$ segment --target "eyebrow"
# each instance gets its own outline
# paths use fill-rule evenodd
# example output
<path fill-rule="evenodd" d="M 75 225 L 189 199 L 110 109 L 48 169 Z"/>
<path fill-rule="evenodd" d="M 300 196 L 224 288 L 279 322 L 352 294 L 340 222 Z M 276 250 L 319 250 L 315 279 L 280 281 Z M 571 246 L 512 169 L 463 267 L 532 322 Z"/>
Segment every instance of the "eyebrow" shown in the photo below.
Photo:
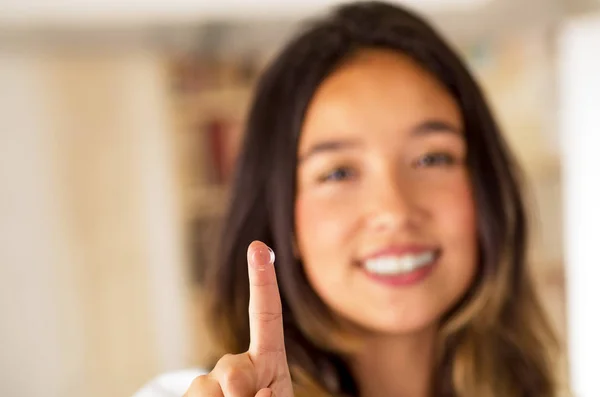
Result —
<path fill-rule="evenodd" d="M 320 153 L 326 152 L 337 151 L 351 148 L 359 146 L 359 142 L 355 140 L 334 140 L 330 141 L 325 141 L 318 143 L 314 145 L 305 153 L 300 156 L 297 163 L 301 163 L 305 161 L 309 158 Z"/>
<path fill-rule="evenodd" d="M 412 133 L 415 135 L 426 135 L 434 133 L 449 133 L 458 135 L 463 137 L 463 131 L 456 126 L 448 122 L 441 120 L 428 120 L 420 124 L 413 128 Z"/>
<path fill-rule="evenodd" d="M 356 140 L 332 140 L 330 141 L 325 141 L 315 144 L 305 153 L 300 156 L 298 160 L 299 164 L 316 155 L 325 152 L 338 151 L 351 148 L 354 148 L 360 145 L 360 142 Z M 459 128 L 448 122 L 441 120 L 435 120 L 431 119 L 419 124 L 412 129 L 411 133 L 414 135 L 420 136 L 439 133 L 448 133 L 462 137 L 463 133 Z"/>

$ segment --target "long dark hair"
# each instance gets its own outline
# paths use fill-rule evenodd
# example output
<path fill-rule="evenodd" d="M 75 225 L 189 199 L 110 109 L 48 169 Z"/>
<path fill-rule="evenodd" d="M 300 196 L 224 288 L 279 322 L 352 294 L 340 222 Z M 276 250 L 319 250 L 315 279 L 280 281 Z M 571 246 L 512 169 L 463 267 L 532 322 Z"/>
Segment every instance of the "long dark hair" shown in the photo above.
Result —
<path fill-rule="evenodd" d="M 313 393 L 357 395 L 356 385 L 343 357 L 350 347 L 351 338 L 310 286 L 293 248 L 297 146 L 306 110 L 317 88 L 340 64 L 362 48 L 377 48 L 398 52 L 413 59 L 441 82 L 461 107 L 468 150 L 467 162 L 472 182 L 478 222 L 479 264 L 477 277 L 465 297 L 443 320 L 435 387 L 437 395 L 469 397 L 550 396 L 556 392 L 547 348 L 554 340 L 524 263 L 527 241 L 527 224 L 517 167 L 487 105 L 482 92 L 465 65 L 453 50 L 425 20 L 406 9 L 381 2 L 359 2 L 341 6 L 326 18 L 314 21 L 289 43 L 265 71 L 258 83 L 248 117 L 244 140 L 232 186 L 230 207 L 225 223 L 218 266 L 211 270 L 206 287 L 209 321 L 220 348 L 218 354 L 244 352 L 249 345 L 248 304 L 249 297 L 246 252 L 249 242 L 258 239 L 273 247 L 277 255 L 277 271 L 284 313 L 286 347 L 293 378 L 298 385 L 312 386 Z"/>

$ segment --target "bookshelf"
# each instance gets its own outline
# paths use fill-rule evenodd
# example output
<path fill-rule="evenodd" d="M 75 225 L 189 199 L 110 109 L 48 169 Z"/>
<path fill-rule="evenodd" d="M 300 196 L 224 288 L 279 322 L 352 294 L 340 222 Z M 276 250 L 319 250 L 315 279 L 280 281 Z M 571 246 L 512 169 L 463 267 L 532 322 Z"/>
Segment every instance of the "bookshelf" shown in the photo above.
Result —
<path fill-rule="evenodd" d="M 243 124 L 251 97 L 254 83 L 260 66 L 247 58 L 239 57 L 224 58 L 209 52 L 199 54 L 181 54 L 170 63 L 171 94 L 170 107 L 173 116 L 177 167 L 185 242 L 191 286 L 192 290 L 201 290 L 205 271 L 215 260 L 222 221 L 229 199 L 229 181 L 241 139 Z"/>

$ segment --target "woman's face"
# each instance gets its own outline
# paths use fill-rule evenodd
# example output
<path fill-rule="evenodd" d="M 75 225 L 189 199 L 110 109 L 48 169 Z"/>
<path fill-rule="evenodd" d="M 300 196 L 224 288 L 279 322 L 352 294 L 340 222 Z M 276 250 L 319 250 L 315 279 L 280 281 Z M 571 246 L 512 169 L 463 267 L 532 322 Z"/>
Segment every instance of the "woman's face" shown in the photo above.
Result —
<path fill-rule="evenodd" d="M 353 57 L 322 83 L 311 102 L 304 123 L 298 148 L 297 195 L 295 209 L 297 248 L 310 283 L 322 300 L 337 314 L 371 331 L 385 334 L 414 332 L 435 325 L 439 319 L 468 289 L 476 270 L 476 231 L 474 206 L 468 172 L 465 164 L 466 146 L 460 110 L 451 96 L 435 78 L 408 58 L 396 53 L 380 50 L 365 50 Z"/>

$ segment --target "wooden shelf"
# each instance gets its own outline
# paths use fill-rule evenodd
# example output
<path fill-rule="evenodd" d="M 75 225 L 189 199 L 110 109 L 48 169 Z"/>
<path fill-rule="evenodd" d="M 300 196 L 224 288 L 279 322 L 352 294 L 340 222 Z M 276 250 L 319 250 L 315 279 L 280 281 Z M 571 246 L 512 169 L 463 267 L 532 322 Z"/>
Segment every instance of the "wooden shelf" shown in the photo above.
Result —
<path fill-rule="evenodd" d="M 250 100 L 252 93 L 251 87 L 241 86 L 234 86 L 191 93 L 184 93 L 180 95 L 176 95 L 175 106 L 177 110 L 178 116 L 196 121 L 207 116 L 212 117 L 216 114 L 227 116 L 242 117 L 245 113 Z"/>

